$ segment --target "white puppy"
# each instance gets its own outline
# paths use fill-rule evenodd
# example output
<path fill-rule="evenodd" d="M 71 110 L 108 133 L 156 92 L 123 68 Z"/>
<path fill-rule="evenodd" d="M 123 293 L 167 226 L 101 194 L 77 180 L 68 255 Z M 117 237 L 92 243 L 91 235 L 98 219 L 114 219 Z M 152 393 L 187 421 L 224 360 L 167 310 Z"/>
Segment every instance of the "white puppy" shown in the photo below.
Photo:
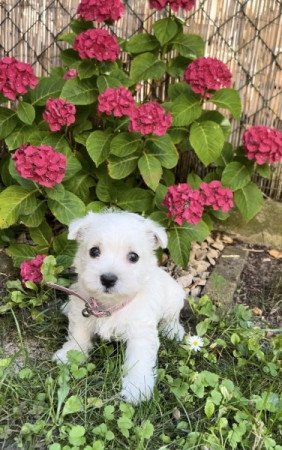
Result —
<path fill-rule="evenodd" d="M 150 398 L 154 387 L 156 359 L 159 346 L 158 325 L 168 338 L 182 340 L 185 331 L 179 321 L 179 314 L 184 302 L 185 293 L 178 283 L 157 264 L 155 249 L 167 247 L 167 236 L 165 230 L 158 224 L 153 221 L 132 213 L 107 211 L 102 213 L 90 213 L 86 216 L 71 223 L 69 229 L 69 239 L 75 239 L 80 243 L 74 262 L 78 273 L 78 282 L 71 287 L 85 299 L 94 298 L 102 309 L 116 308 L 109 317 L 84 317 L 81 312 L 85 307 L 84 302 L 73 295 L 64 310 L 69 320 L 68 341 L 53 355 L 56 361 L 67 362 L 67 351 L 77 349 L 87 354 L 91 348 L 91 339 L 95 334 L 107 340 L 112 339 L 126 341 L 125 367 L 121 394 L 125 400 L 134 403 Z"/>

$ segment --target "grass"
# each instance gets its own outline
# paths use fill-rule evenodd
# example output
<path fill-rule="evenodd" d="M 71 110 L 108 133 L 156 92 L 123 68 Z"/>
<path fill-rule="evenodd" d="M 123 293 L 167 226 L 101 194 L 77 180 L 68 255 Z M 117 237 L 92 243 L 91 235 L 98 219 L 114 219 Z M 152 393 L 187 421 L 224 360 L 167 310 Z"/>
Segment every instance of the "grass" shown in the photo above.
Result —
<path fill-rule="evenodd" d="M 222 316 L 207 297 L 203 297 L 198 304 L 190 302 L 191 314 L 190 333 L 202 336 L 205 344 L 201 351 L 194 353 L 186 343 L 179 344 L 162 339 L 159 354 L 157 386 L 152 401 L 133 407 L 125 403 L 118 397 L 124 352 L 124 344 L 95 341 L 90 359 L 83 362 L 83 355 L 78 352 L 70 352 L 70 364 L 57 367 L 51 360 L 52 353 L 61 345 L 66 333 L 66 324 L 56 307 L 45 308 L 37 321 L 33 319 L 27 309 L 16 309 L 1 317 L 0 341 L 2 345 L 0 356 L 0 441 L 2 450 L 10 445 L 26 450 L 42 449 L 55 450 L 116 450 L 129 449 L 136 450 L 187 449 L 212 450 L 235 449 L 254 450 L 258 449 L 282 450 L 282 414 L 281 360 L 282 337 L 279 333 L 271 334 L 254 325 L 250 311 L 241 305 L 236 306 L 228 315 Z"/>

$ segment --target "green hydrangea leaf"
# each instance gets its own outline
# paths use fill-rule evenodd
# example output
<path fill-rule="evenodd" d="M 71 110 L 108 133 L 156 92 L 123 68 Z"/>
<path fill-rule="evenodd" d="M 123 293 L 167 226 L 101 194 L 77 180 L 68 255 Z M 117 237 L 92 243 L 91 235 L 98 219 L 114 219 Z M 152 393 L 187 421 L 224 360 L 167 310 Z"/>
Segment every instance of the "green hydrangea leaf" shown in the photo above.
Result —
<path fill-rule="evenodd" d="M 17 115 L 22 122 L 28 125 L 31 125 L 33 122 L 35 118 L 35 111 L 34 107 L 30 104 L 26 102 L 21 101 L 18 106 L 17 113 Z"/>
<path fill-rule="evenodd" d="M 170 110 L 172 114 L 173 118 L 172 126 L 185 126 L 189 125 L 201 116 L 202 110 L 200 99 L 198 95 L 192 93 L 183 94 L 179 95 L 173 100 L 172 105 Z"/>
<path fill-rule="evenodd" d="M 46 102 L 49 98 L 55 98 L 60 97 L 61 92 L 65 82 L 64 80 L 56 77 L 52 77 L 48 78 L 46 77 L 42 77 L 39 82 L 35 89 L 32 90 L 27 94 L 31 104 L 34 106 L 44 106 Z"/>
<path fill-rule="evenodd" d="M 133 82 L 137 82 L 142 80 L 155 79 L 160 79 L 164 74 L 166 70 L 166 66 L 164 62 L 158 59 L 158 57 L 152 53 L 148 52 L 139 55 L 133 59 L 131 64 L 130 77 L 133 81 Z"/>
<path fill-rule="evenodd" d="M 22 214 L 30 214 L 36 209 L 38 204 L 36 196 L 37 192 L 38 193 L 37 189 L 29 190 L 24 188 L 20 186 L 14 185 L 15 186 L 10 186 L 3 190 L 0 194 L 0 229 L 4 229 L 16 223 L 18 218 Z"/>
<path fill-rule="evenodd" d="M 111 178 L 119 180 L 125 178 L 129 175 L 136 169 L 138 162 L 139 156 L 134 154 L 123 158 L 119 158 L 114 156 L 109 157 L 108 168 L 109 174 Z"/>
<path fill-rule="evenodd" d="M 176 21 L 173 16 L 172 18 L 167 18 L 161 19 L 157 21 L 153 24 L 153 28 L 155 35 L 161 46 L 163 46 L 173 39 L 178 32 L 179 32 L 179 25 L 177 21 Z"/>
<path fill-rule="evenodd" d="M 193 123 L 190 130 L 190 135 L 189 140 L 192 147 L 195 151 L 198 157 L 203 163 L 206 166 L 215 161 L 220 155 L 223 148 L 225 138 L 222 130 L 220 126 L 216 122 L 210 121 L 201 122 Z"/>
<path fill-rule="evenodd" d="M 113 138 L 111 142 L 110 149 L 110 153 L 113 155 L 120 157 L 124 157 L 136 152 L 141 142 L 140 135 L 135 133 L 123 132 Z"/>
<path fill-rule="evenodd" d="M 107 159 L 110 153 L 110 144 L 113 136 L 110 130 L 102 131 L 98 130 L 91 133 L 88 138 L 86 142 L 86 147 L 89 155 L 96 165 L 97 167 L 103 162 Z"/>
<path fill-rule="evenodd" d="M 189 233 L 184 229 L 180 227 L 174 226 L 169 230 L 168 237 L 169 237 L 168 244 L 168 248 L 170 252 L 172 258 L 175 263 L 184 268 L 188 265 L 190 251 L 191 245 L 191 241 Z"/>
<path fill-rule="evenodd" d="M 76 219 L 85 215 L 86 209 L 84 204 L 81 199 L 74 194 L 68 191 L 64 191 L 62 195 L 57 197 L 56 199 L 48 198 L 48 205 L 51 211 L 58 221 L 63 224 L 68 225 L 72 220 Z"/>
<path fill-rule="evenodd" d="M 212 95 L 209 100 L 221 108 L 228 109 L 231 113 L 235 119 L 239 119 L 241 114 L 241 100 L 239 94 L 235 89 L 224 88 L 219 90 Z"/>
<path fill-rule="evenodd" d="M 102 75 L 97 78 L 97 85 L 99 92 L 100 93 L 104 92 L 108 87 L 114 88 L 122 86 L 122 82 L 117 78 L 107 75 Z"/>
<path fill-rule="evenodd" d="M 17 116 L 15 112 L 7 108 L 0 107 L 0 139 L 3 139 L 10 135 L 15 128 L 18 122 Z"/>
<path fill-rule="evenodd" d="M 235 191 L 242 188 L 248 184 L 251 180 L 251 175 L 249 170 L 244 164 L 235 161 L 228 163 L 223 171 L 221 181 L 223 185 Z"/>
<path fill-rule="evenodd" d="M 138 161 L 138 167 L 141 175 L 146 185 L 150 187 L 154 192 L 159 184 L 160 179 L 162 175 L 162 167 L 160 161 L 154 156 L 145 152 L 142 157 Z"/>
<path fill-rule="evenodd" d="M 99 71 L 96 60 L 84 60 L 80 62 L 77 68 L 78 74 L 78 75 L 81 80 L 83 79 L 87 79 L 99 74 Z"/>
<path fill-rule="evenodd" d="M 150 136 L 146 142 L 145 146 L 146 152 L 152 155 L 158 159 L 163 167 L 167 169 L 171 169 L 175 167 L 178 161 L 179 156 L 176 148 L 170 136 L 168 134 L 163 136 L 153 136 L 155 135 Z"/>
<path fill-rule="evenodd" d="M 198 122 L 205 121 L 212 121 L 218 123 L 221 127 L 223 132 L 226 139 L 228 138 L 231 132 L 231 124 L 229 120 L 217 111 L 204 111 L 199 119 L 197 119 Z"/>
<path fill-rule="evenodd" d="M 30 228 L 29 232 L 32 239 L 34 243 L 41 246 L 46 248 L 47 252 L 53 237 L 52 229 L 51 228 L 46 221 L 44 221 L 38 226 L 34 228 Z"/>
<path fill-rule="evenodd" d="M 261 209 L 263 204 L 263 194 L 255 183 L 251 182 L 242 188 L 236 191 L 234 195 L 234 199 L 235 203 L 242 215 L 246 222 L 250 221 Z"/>
<path fill-rule="evenodd" d="M 141 34 L 137 34 L 130 38 L 126 43 L 126 51 L 130 53 L 136 54 L 140 53 L 149 52 L 158 48 L 159 47 L 159 43 L 155 36 L 152 35 L 146 32 L 146 33 Z"/>
<path fill-rule="evenodd" d="M 183 56 L 191 59 L 195 59 L 199 57 L 204 55 L 204 47 L 205 45 L 203 40 L 199 35 L 189 34 L 180 33 L 172 40 L 173 48 L 179 52 Z"/>
<path fill-rule="evenodd" d="M 271 168 L 269 164 L 268 163 L 261 165 L 257 165 L 255 170 L 261 177 L 269 179 L 271 178 Z"/>
<path fill-rule="evenodd" d="M 76 105 L 87 105 L 95 102 L 97 98 L 97 90 L 94 83 L 89 79 L 84 80 L 80 80 L 77 78 L 73 78 L 66 81 L 62 90 L 60 97 Z"/>
<path fill-rule="evenodd" d="M 147 190 L 140 188 L 131 188 L 124 191 L 117 192 L 117 197 L 116 204 L 121 208 L 133 212 L 140 212 L 140 213 L 148 211 L 152 208 L 153 198 L 151 193 Z"/>

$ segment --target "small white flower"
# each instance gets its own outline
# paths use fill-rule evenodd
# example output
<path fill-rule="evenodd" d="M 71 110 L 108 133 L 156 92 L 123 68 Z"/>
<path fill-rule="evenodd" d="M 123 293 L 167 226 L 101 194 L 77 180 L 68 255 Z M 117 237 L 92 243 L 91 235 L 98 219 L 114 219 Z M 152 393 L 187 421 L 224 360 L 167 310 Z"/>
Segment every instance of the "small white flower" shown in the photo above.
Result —
<path fill-rule="evenodd" d="M 190 349 L 196 352 L 200 350 L 203 347 L 204 343 L 202 338 L 196 335 L 194 336 L 188 336 L 187 339 L 187 343 L 190 347 Z"/>

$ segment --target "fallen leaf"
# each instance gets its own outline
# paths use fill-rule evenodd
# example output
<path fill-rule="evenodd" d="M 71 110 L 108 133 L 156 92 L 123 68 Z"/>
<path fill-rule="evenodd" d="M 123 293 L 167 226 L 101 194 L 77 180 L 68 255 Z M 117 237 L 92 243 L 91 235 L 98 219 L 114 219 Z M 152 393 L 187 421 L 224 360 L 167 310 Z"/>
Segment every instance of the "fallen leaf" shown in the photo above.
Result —
<path fill-rule="evenodd" d="M 233 239 L 229 236 L 227 235 L 223 235 L 222 237 L 222 241 L 227 244 L 231 244 L 233 243 Z"/>
<path fill-rule="evenodd" d="M 255 306 L 252 310 L 253 314 L 256 316 L 262 316 L 263 312 L 260 308 L 256 307 Z"/>
<path fill-rule="evenodd" d="M 278 250 L 274 249 L 272 249 L 268 251 L 269 254 L 276 259 L 281 259 L 282 257 L 282 252 Z"/>
<path fill-rule="evenodd" d="M 173 418 L 177 420 L 180 420 L 181 416 L 180 410 L 179 409 L 175 407 L 173 410 Z"/>
<path fill-rule="evenodd" d="M 272 332 L 267 332 L 266 335 L 266 337 L 270 338 L 274 336 L 274 333 Z"/>

